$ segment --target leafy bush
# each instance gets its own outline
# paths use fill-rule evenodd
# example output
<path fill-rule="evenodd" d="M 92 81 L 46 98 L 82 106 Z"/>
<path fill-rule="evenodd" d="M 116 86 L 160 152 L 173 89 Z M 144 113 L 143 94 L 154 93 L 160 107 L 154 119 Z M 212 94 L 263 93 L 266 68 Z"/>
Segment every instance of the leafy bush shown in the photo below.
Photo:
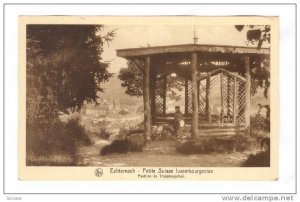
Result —
<path fill-rule="evenodd" d="M 129 113 L 130 112 L 126 109 L 122 109 L 119 113 L 121 115 L 128 115 Z"/>
<path fill-rule="evenodd" d="M 130 134 L 127 134 L 124 139 L 118 139 L 114 140 L 111 144 L 106 146 L 101 149 L 100 154 L 102 155 L 106 155 L 112 153 L 120 153 L 135 152 L 139 152 L 143 151 L 144 143 L 145 145 L 145 140 L 143 134 L 144 133 L 136 133 L 134 132 Z"/>
<path fill-rule="evenodd" d="M 99 133 L 97 133 L 97 137 L 101 139 L 108 140 L 109 138 L 112 134 L 107 128 L 101 128 Z"/>
<path fill-rule="evenodd" d="M 262 151 L 256 154 L 251 154 L 243 164 L 242 166 L 245 167 L 269 167 L 270 165 L 270 150 L 265 150 L 267 151 Z"/>
<path fill-rule="evenodd" d="M 269 105 L 266 105 L 258 104 L 259 108 L 255 116 L 251 116 L 250 121 L 251 128 L 250 135 L 253 136 L 257 137 L 262 136 L 269 133 L 270 131 L 270 109 Z M 265 115 L 262 114 L 262 109 L 266 109 L 266 111 Z"/>
<path fill-rule="evenodd" d="M 87 145 L 92 143 L 89 138 L 86 134 L 84 128 L 79 124 L 77 119 L 64 123 L 56 119 L 50 124 L 48 128 L 42 127 L 39 125 L 28 125 L 27 130 L 27 145 L 27 161 L 30 156 L 40 157 L 42 156 L 47 157 L 55 155 L 55 154 L 60 155 L 68 156 L 68 159 L 72 158 L 75 162 L 76 147 L 82 145 Z M 30 162 L 35 162 L 32 158 Z M 50 161 L 47 165 L 52 164 Z"/>

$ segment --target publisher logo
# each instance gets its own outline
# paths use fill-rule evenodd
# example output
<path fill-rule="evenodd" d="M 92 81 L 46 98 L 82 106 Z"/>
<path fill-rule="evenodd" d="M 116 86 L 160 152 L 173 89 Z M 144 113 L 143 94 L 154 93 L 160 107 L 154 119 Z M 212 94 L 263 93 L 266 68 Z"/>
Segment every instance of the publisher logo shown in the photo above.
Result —
<path fill-rule="evenodd" d="M 96 178 L 97 177 L 101 177 L 103 174 L 103 170 L 101 168 L 97 168 L 94 173 L 95 173 Z"/>

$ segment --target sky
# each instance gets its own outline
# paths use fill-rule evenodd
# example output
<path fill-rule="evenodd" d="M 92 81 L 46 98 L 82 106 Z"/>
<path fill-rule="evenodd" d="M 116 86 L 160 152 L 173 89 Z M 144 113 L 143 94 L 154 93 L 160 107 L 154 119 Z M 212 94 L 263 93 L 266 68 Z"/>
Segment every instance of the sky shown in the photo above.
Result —
<path fill-rule="evenodd" d="M 135 48 L 151 46 L 178 45 L 179 44 L 193 44 L 194 30 L 198 38 L 198 44 L 230 45 L 246 46 L 246 29 L 241 32 L 236 30 L 234 26 L 196 26 L 194 29 L 194 26 L 160 26 L 162 25 L 154 26 L 139 26 L 129 25 L 131 26 L 105 25 L 104 33 L 114 30 L 116 30 L 116 36 L 109 46 L 105 45 L 102 55 L 104 61 L 111 61 L 111 66 L 109 70 L 114 73 L 118 73 L 121 67 L 126 67 L 126 60 L 116 56 L 116 50 L 119 49 Z"/>
<path fill-rule="evenodd" d="M 112 89 L 112 86 L 116 88 L 120 85 L 120 81 L 116 78 L 120 69 L 126 67 L 127 67 L 127 61 L 120 57 L 116 56 L 116 50 L 121 49 L 135 48 L 151 46 L 159 46 L 185 44 L 193 44 L 194 30 L 198 40 L 198 44 L 226 45 L 239 46 L 248 46 L 246 36 L 247 29 L 245 29 L 240 32 L 233 26 L 199 26 L 181 25 L 183 26 L 173 25 L 166 26 L 158 25 L 145 26 L 137 25 L 131 25 L 127 26 L 121 25 L 105 25 L 103 32 L 103 34 L 115 30 L 116 34 L 115 39 L 108 45 L 104 45 L 104 51 L 102 54 L 103 61 L 110 61 L 110 66 L 109 71 L 114 73 L 114 78 L 102 86 L 107 89 Z M 251 99 L 252 105 L 256 107 L 252 108 L 252 114 L 257 112 L 257 103 L 267 104 L 270 101 L 263 97 L 263 90 L 259 89 L 257 94 Z M 106 94 L 113 93 L 107 91 Z M 256 47 L 258 45 L 251 45 Z M 123 96 L 127 97 L 129 96 L 125 95 Z"/>

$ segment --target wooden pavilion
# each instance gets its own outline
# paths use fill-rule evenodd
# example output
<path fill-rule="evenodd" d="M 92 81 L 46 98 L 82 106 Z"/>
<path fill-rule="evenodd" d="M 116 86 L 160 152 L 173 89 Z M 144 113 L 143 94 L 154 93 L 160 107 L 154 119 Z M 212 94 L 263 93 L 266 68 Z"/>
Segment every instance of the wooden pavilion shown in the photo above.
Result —
<path fill-rule="evenodd" d="M 221 127 L 225 127 L 238 130 L 250 128 L 250 101 L 251 79 L 251 67 L 254 65 L 263 65 L 263 60 L 269 60 L 270 54 L 270 49 L 266 48 L 257 48 L 234 46 L 208 45 L 194 44 L 186 44 L 184 45 L 178 45 L 125 49 L 117 50 L 117 56 L 133 61 L 144 74 L 143 84 L 144 116 L 144 128 L 146 140 L 150 140 L 151 125 L 167 122 L 173 118 L 166 113 L 166 108 L 167 76 L 175 73 L 180 76 L 185 80 L 184 91 L 185 89 L 185 103 L 184 116 L 186 123 L 191 123 L 192 138 L 197 137 L 200 126 L 206 126 L 212 128 Z M 217 92 L 220 92 L 221 108 L 218 120 L 212 113 L 211 100 L 211 92 L 216 82 L 218 82 L 220 87 Z"/>

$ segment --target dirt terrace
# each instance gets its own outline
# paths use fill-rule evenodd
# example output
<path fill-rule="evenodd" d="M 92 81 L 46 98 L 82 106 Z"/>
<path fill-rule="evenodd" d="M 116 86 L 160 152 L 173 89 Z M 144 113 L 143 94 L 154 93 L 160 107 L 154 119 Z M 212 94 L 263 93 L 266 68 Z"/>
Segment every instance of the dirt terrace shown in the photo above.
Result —
<path fill-rule="evenodd" d="M 110 142 L 102 140 L 91 146 L 86 146 L 80 147 L 76 156 L 77 159 L 76 164 L 78 166 L 108 166 L 106 167 L 121 166 L 152 167 L 223 167 L 236 167 L 240 166 L 246 159 L 251 152 L 237 152 L 219 153 L 203 154 L 183 155 L 176 152 L 176 141 L 172 140 L 159 140 L 148 143 L 145 147 L 143 152 L 130 152 L 123 154 L 111 154 L 104 156 L 102 156 L 99 154 L 102 148 Z M 251 151 L 254 153 L 256 151 Z"/>

